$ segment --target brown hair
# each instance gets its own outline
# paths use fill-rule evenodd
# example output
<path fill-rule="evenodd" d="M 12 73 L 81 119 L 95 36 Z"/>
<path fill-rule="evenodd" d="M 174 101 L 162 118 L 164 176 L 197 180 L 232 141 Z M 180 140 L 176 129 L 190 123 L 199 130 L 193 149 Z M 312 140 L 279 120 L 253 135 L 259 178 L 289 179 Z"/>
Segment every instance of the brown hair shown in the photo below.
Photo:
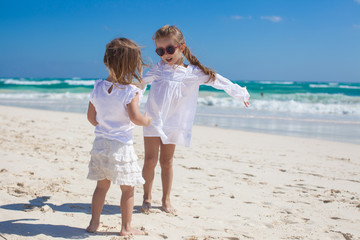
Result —
<path fill-rule="evenodd" d="M 133 84 L 133 78 L 137 79 L 140 83 L 142 80 L 142 75 L 144 63 L 141 57 L 141 52 L 139 48 L 136 43 L 129 39 L 125 38 L 116 38 L 106 45 L 105 55 L 103 60 L 105 65 L 108 69 L 110 73 L 113 77 L 113 83 L 117 83 L 125 85 Z"/>
<path fill-rule="evenodd" d="M 179 45 L 185 44 L 185 40 L 183 35 L 181 31 L 175 26 L 164 25 L 163 27 L 156 31 L 153 37 L 153 40 L 157 40 L 161 38 L 173 38 Z M 206 74 L 209 76 L 209 81 L 215 81 L 216 77 L 216 72 L 213 70 L 202 65 L 198 59 L 193 55 L 192 54 L 189 48 L 185 45 L 185 48 L 183 52 L 184 57 L 189 61 L 189 63 L 198 67 Z"/>

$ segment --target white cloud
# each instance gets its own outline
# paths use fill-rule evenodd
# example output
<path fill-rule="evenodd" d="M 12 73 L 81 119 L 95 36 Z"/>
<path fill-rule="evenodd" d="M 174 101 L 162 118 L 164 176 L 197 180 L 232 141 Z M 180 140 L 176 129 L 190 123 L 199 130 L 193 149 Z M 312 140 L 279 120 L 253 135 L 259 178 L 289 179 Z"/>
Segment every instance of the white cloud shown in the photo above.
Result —
<path fill-rule="evenodd" d="M 360 29 L 360 24 L 353 24 L 353 28 L 358 29 Z"/>
<path fill-rule="evenodd" d="M 252 16 L 244 17 L 245 16 L 236 15 L 231 17 L 233 20 L 245 20 L 246 19 L 251 20 L 252 18 Z"/>
<path fill-rule="evenodd" d="M 281 17 L 277 16 L 261 16 L 261 19 L 266 20 L 268 20 L 274 22 L 281 22 L 283 19 Z"/>
<path fill-rule="evenodd" d="M 360 4 L 360 0 L 353 0 L 357 3 Z"/>

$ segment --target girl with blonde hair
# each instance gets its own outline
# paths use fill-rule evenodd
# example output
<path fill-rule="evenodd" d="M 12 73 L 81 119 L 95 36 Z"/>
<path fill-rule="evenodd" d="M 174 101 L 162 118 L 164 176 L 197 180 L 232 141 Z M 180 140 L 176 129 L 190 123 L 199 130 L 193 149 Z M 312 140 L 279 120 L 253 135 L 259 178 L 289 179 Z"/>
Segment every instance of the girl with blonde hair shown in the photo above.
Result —
<path fill-rule="evenodd" d="M 162 60 L 152 67 L 143 78 L 143 87 L 152 82 L 146 105 L 146 111 L 152 119 L 151 125 L 143 128 L 144 136 L 145 160 L 143 168 L 143 176 L 145 180 L 144 189 L 144 194 L 142 210 L 148 212 L 151 207 L 152 194 L 151 193 L 154 177 L 154 170 L 157 164 L 160 159 L 163 194 L 162 199 L 162 209 L 166 212 L 175 212 L 170 201 L 170 193 L 172 185 L 173 175 L 173 158 L 176 145 L 180 145 L 189 147 L 191 138 L 191 133 L 195 115 L 198 95 L 200 85 L 203 84 L 219 89 L 225 90 L 228 94 L 236 99 L 243 101 L 247 108 L 249 104 L 249 94 L 245 87 L 243 88 L 218 74 L 213 70 L 202 65 L 198 59 L 191 53 L 190 49 L 186 46 L 184 37 L 181 31 L 175 26 L 166 25 L 156 31 L 153 37 L 156 47 L 156 52 Z M 184 65 L 184 57 L 189 61 L 190 65 Z"/>
<path fill-rule="evenodd" d="M 141 169 L 137 162 L 137 156 L 133 148 L 132 131 L 134 124 L 142 126 L 149 126 L 151 118 L 146 115 L 144 117 L 139 110 L 139 98 L 142 91 L 133 84 L 133 78 L 138 82 L 142 82 L 142 73 L 143 63 L 139 47 L 131 40 L 124 38 L 116 38 L 106 45 L 106 49 L 104 57 L 104 63 L 110 73 L 106 80 L 100 79 L 95 82 L 93 91 L 91 93 L 87 116 L 90 123 L 95 126 L 95 138 L 91 152 L 91 159 L 89 165 L 88 179 L 97 180 L 97 185 L 92 198 L 92 217 L 89 225 L 86 230 L 90 232 L 95 232 L 99 226 L 101 213 L 107 192 L 110 186 L 111 182 L 120 186 L 122 193 L 120 205 L 122 221 L 120 235 L 142 235 L 145 233 L 131 227 L 131 221 L 134 202 L 134 186 L 137 184 L 143 184 L 144 180 L 141 175 Z"/>

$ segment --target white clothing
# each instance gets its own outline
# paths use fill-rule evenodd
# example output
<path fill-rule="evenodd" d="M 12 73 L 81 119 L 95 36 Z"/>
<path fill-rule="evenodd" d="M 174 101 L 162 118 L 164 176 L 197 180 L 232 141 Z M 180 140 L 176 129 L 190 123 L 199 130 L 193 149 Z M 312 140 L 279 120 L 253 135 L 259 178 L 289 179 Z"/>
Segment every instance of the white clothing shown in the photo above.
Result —
<path fill-rule="evenodd" d="M 122 143 L 129 144 L 133 144 L 132 136 L 132 132 L 134 125 L 131 121 L 128 115 L 127 104 L 129 104 L 139 91 L 140 94 L 142 91 L 133 85 L 125 85 L 117 84 L 113 86 L 111 93 L 108 92 L 109 88 L 114 84 L 106 80 L 99 79 L 95 82 L 93 90 L 90 95 L 90 102 L 94 105 L 96 112 L 96 119 L 98 124 L 95 128 L 95 136 L 121 141 Z"/>
<path fill-rule="evenodd" d="M 190 147 L 191 133 L 196 111 L 199 86 L 203 84 L 219 89 L 225 90 L 231 96 L 242 101 L 248 101 L 250 96 L 246 88 L 243 88 L 218 74 L 215 81 L 209 81 L 209 76 L 203 73 L 201 69 L 191 64 L 186 67 L 177 65 L 173 67 L 161 61 L 151 68 L 143 78 L 143 84 L 147 84 L 152 83 L 145 110 L 152 119 L 149 127 L 143 127 L 144 137 L 160 137 L 164 144 L 175 144 Z"/>
<path fill-rule="evenodd" d="M 101 137 L 96 137 L 93 144 L 93 147 L 90 153 L 92 157 L 88 166 L 89 170 L 87 178 L 91 180 L 95 180 L 97 181 L 107 179 L 118 185 L 125 185 L 134 186 L 138 184 L 144 184 L 145 182 L 142 176 L 142 170 L 138 164 L 137 159 L 138 159 L 132 144 L 125 144 L 119 141 L 105 138 Z"/>

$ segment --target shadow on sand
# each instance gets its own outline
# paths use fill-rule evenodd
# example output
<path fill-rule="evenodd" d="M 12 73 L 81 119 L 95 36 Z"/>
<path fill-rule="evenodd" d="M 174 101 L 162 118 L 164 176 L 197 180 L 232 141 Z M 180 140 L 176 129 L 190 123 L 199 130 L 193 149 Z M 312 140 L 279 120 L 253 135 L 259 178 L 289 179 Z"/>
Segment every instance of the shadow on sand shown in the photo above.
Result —
<path fill-rule="evenodd" d="M 25 203 L 9 204 L 0 206 L 0 208 L 9 210 L 20 211 L 29 211 L 37 209 L 35 208 L 40 208 L 47 205 L 54 211 L 73 213 L 80 213 L 91 214 L 91 204 L 85 203 L 67 203 L 60 205 L 55 205 L 47 201 L 51 198 L 47 196 L 41 196 L 43 197 L 38 197 L 29 201 L 29 203 Z M 104 215 L 121 214 L 120 207 L 119 205 L 107 205 L 105 204 L 103 208 L 102 213 Z M 141 213 L 141 206 L 134 206 L 133 214 Z"/>
<path fill-rule="evenodd" d="M 84 228 L 80 228 L 63 225 L 57 225 L 37 223 L 35 222 L 39 219 L 17 219 L 0 222 L 0 233 L 12 235 L 13 234 L 20 236 L 34 236 L 42 234 L 55 238 L 61 238 L 84 239 L 95 234 L 87 233 Z M 0 206 L 0 209 L 3 209 L 17 211 L 30 211 L 38 210 L 43 206 L 47 205 L 54 211 L 73 213 L 80 213 L 91 214 L 91 204 L 79 203 L 66 203 L 58 206 L 47 201 L 51 198 L 47 196 L 42 196 L 31 200 L 27 203 L 8 204 Z M 121 214 L 120 207 L 119 205 L 104 205 L 102 215 Z M 119 235 L 119 232 L 97 232 L 96 235 Z M 133 214 L 140 213 L 141 206 L 134 206 Z M 2 235 L 0 235 L 0 240 L 2 239 Z"/>
<path fill-rule="evenodd" d="M 24 221 L 35 221 L 38 219 L 19 219 L 15 220 L 4 221 L 0 222 L 0 232 L 3 234 L 14 234 L 22 236 L 36 236 L 42 234 L 56 238 L 63 238 L 84 239 L 90 235 L 85 229 L 81 228 L 72 227 L 63 225 L 39 224 L 35 223 L 21 223 Z"/>

